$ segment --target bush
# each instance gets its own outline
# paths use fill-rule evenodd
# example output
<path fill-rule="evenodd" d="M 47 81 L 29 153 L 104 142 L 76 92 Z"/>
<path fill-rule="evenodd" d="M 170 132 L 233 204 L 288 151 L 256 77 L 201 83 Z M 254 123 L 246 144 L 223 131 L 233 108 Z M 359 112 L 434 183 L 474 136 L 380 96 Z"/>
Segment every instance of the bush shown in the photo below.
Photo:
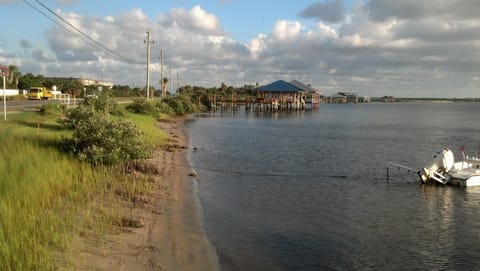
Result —
<path fill-rule="evenodd" d="M 155 106 L 158 110 L 160 113 L 168 115 L 174 115 L 175 113 L 175 112 L 166 102 L 162 101 L 155 103 Z"/>
<path fill-rule="evenodd" d="M 50 115 L 55 116 L 62 115 L 64 114 L 66 109 L 65 105 L 58 103 L 45 103 L 47 104 L 43 104 L 40 108 L 40 112 L 44 115 Z"/>
<path fill-rule="evenodd" d="M 141 142 L 141 133 L 138 128 L 129 121 L 121 120 L 111 120 L 110 113 L 116 106 L 100 97 L 87 99 L 76 108 L 67 113 L 67 118 L 63 124 L 68 128 L 73 129 L 73 134 L 71 139 L 64 140 L 68 150 L 72 151 L 79 159 L 94 164 L 104 164 L 111 165 L 120 163 L 131 160 L 144 158 L 151 155 L 147 145 Z"/>
<path fill-rule="evenodd" d="M 183 105 L 184 108 L 186 113 L 193 113 L 197 111 L 197 106 L 187 97 L 183 97 L 183 96 L 179 99 L 182 101 Z"/>
<path fill-rule="evenodd" d="M 111 121 L 98 114 L 78 123 L 80 124 L 75 128 L 71 142 L 73 152 L 77 155 L 80 160 L 89 162 L 93 164 L 103 164 L 112 165 L 117 164 L 131 160 L 145 158 L 150 155 L 147 146 L 141 142 L 141 134 L 137 127 L 130 122 L 121 120 Z"/>
<path fill-rule="evenodd" d="M 158 118 L 160 113 L 156 106 L 151 102 L 150 102 L 145 98 L 142 97 L 138 98 L 134 98 L 132 103 L 128 104 L 126 107 L 127 110 L 134 113 L 147 115 L 151 115 L 157 118 L 157 116 Z"/>
<path fill-rule="evenodd" d="M 79 106 L 71 110 L 67 111 L 66 115 L 66 119 L 62 123 L 66 128 L 70 129 L 74 129 L 81 123 L 97 115 L 105 115 L 105 118 L 108 114 L 105 112 L 97 111 L 93 104 L 89 104 L 84 102 L 80 104 L 79 105 Z"/>
<path fill-rule="evenodd" d="M 174 110 L 177 115 L 183 115 L 188 113 L 192 113 L 196 111 L 196 107 L 187 97 L 181 96 L 177 96 L 179 97 L 173 97 L 165 98 L 164 101 Z"/>
<path fill-rule="evenodd" d="M 84 101 L 78 106 L 83 106 L 92 107 L 98 112 L 109 113 L 113 115 L 120 116 L 124 115 L 123 114 L 123 113 L 120 106 L 107 94 L 103 92 L 100 96 L 96 97 L 91 97 L 84 99 Z"/>

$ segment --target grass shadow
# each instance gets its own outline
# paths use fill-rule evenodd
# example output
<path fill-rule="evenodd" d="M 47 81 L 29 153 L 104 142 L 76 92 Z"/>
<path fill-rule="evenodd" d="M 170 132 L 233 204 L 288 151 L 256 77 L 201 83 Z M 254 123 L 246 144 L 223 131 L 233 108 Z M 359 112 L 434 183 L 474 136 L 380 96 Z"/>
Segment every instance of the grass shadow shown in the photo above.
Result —
<path fill-rule="evenodd" d="M 24 141 L 38 146 L 44 148 L 52 148 L 57 150 L 61 152 L 66 152 L 66 143 L 58 133 L 63 131 L 67 132 L 68 131 L 61 123 L 49 122 L 43 122 L 35 119 L 33 120 L 17 120 L 13 121 L 16 125 L 25 127 L 31 129 L 31 133 L 23 135 L 23 139 Z M 57 134 L 57 136 L 54 135 Z"/>
<path fill-rule="evenodd" d="M 64 129 L 60 123 L 48 123 L 37 121 L 31 121 L 18 120 L 14 121 L 16 124 L 31 128 L 38 129 L 46 129 L 52 131 L 59 131 L 64 130 Z"/>

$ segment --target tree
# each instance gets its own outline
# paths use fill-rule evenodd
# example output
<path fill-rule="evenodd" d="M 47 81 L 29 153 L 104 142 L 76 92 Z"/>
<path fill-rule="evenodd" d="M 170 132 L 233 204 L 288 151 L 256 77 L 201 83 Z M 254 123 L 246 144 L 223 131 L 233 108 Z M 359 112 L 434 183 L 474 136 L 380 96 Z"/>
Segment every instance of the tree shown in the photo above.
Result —
<path fill-rule="evenodd" d="M 43 86 L 44 82 L 44 80 L 43 76 L 39 75 L 36 76 L 31 73 L 28 73 L 26 74 L 20 78 L 18 85 L 18 88 L 21 89 L 28 89 L 32 87 L 38 87 Z"/>
<path fill-rule="evenodd" d="M 163 80 L 163 84 L 161 84 L 163 88 L 162 91 L 162 98 L 164 98 L 165 97 L 167 92 L 166 89 L 167 84 L 169 80 L 167 77 L 164 77 Z"/>
<path fill-rule="evenodd" d="M 63 92 L 68 93 L 76 97 L 80 97 L 84 87 L 78 80 L 73 79 L 65 82 L 65 83 L 60 90 Z"/>
<path fill-rule="evenodd" d="M 220 88 L 220 90 L 223 94 L 227 88 L 227 85 L 226 84 L 222 82 Z"/>
<path fill-rule="evenodd" d="M 131 86 L 125 85 L 114 85 L 111 90 L 112 90 L 112 95 L 116 97 L 126 97 L 137 96 L 135 90 L 130 87 Z"/>
<path fill-rule="evenodd" d="M 9 74 L 6 79 L 7 83 L 7 88 L 17 89 L 21 75 L 20 71 L 18 69 L 15 65 L 10 65 L 8 66 L 9 70 Z"/>

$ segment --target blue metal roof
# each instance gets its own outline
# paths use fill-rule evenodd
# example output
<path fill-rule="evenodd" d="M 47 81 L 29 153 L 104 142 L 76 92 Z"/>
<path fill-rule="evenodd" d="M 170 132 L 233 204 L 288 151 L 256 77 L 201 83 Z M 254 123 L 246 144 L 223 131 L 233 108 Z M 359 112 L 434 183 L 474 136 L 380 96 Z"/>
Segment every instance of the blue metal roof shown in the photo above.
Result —
<path fill-rule="evenodd" d="M 307 92 L 316 93 L 314 92 L 320 93 L 320 91 L 310 86 L 296 80 L 292 80 L 294 81 L 290 81 L 289 83 L 299 88 L 300 88 L 306 92 Z"/>
<path fill-rule="evenodd" d="M 303 90 L 287 82 L 282 80 L 278 80 L 270 84 L 259 87 L 256 89 L 257 91 L 270 92 L 302 92 Z"/>

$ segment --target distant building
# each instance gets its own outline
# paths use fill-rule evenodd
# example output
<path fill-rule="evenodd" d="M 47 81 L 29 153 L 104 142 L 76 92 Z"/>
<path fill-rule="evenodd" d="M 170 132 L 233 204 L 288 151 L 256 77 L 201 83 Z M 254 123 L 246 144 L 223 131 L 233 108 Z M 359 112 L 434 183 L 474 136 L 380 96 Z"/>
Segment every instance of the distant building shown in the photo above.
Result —
<path fill-rule="evenodd" d="M 317 90 L 308 85 L 302 83 L 296 80 L 289 82 L 283 80 L 279 80 L 269 84 L 255 88 L 257 95 L 255 106 L 259 110 L 291 110 L 312 109 L 319 106 L 318 105 L 320 101 L 321 93 Z"/>
<path fill-rule="evenodd" d="M 296 80 L 295 80 L 288 82 L 291 84 L 303 90 L 306 94 L 306 109 L 312 109 L 318 107 L 321 100 L 322 92 L 314 88 L 309 84 L 305 85 L 305 84 Z"/>
<path fill-rule="evenodd" d="M 357 93 L 353 92 L 338 92 L 337 94 L 332 96 L 328 97 L 328 103 L 358 103 L 359 99 Z"/>
<path fill-rule="evenodd" d="M 338 95 L 341 95 L 346 97 L 347 103 L 358 103 L 358 94 L 355 92 L 338 92 Z"/>
<path fill-rule="evenodd" d="M 77 78 L 69 77 L 71 78 L 61 77 L 47 77 L 44 79 L 54 79 L 71 80 L 75 80 L 79 82 L 84 86 L 102 86 L 107 88 L 111 88 L 113 87 L 113 83 L 108 81 L 98 80 L 94 79 L 90 79 L 82 77 L 81 78 Z"/>
<path fill-rule="evenodd" d="M 366 96 L 361 96 L 363 97 L 359 97 L 359 102 L 366 103 L 370 102 L 371 101 L 370 97 Z"/>
<path fill-rule="evenodd" d="M 345 95 L 335 94 L 337 95 L 330 96 L 327 101 L 328 103 L 339 104 L 347 103 L 347 97 Z"/>
<path fill-rule="evenodd" d="M 392 96 L 383 96 L 382 98 L 384 102 L 395 102 L 395 98 Z"/>
<path fill-rule="evenodd" d="M 92 86 L 90 85 L 99 86 L 103 86 L 108 88 L 112 88 L 113 87 L 113 83 L 111 82 L 98 80 L 85 78 L 79 78 L 80 83 L 85 86 Z"/>

